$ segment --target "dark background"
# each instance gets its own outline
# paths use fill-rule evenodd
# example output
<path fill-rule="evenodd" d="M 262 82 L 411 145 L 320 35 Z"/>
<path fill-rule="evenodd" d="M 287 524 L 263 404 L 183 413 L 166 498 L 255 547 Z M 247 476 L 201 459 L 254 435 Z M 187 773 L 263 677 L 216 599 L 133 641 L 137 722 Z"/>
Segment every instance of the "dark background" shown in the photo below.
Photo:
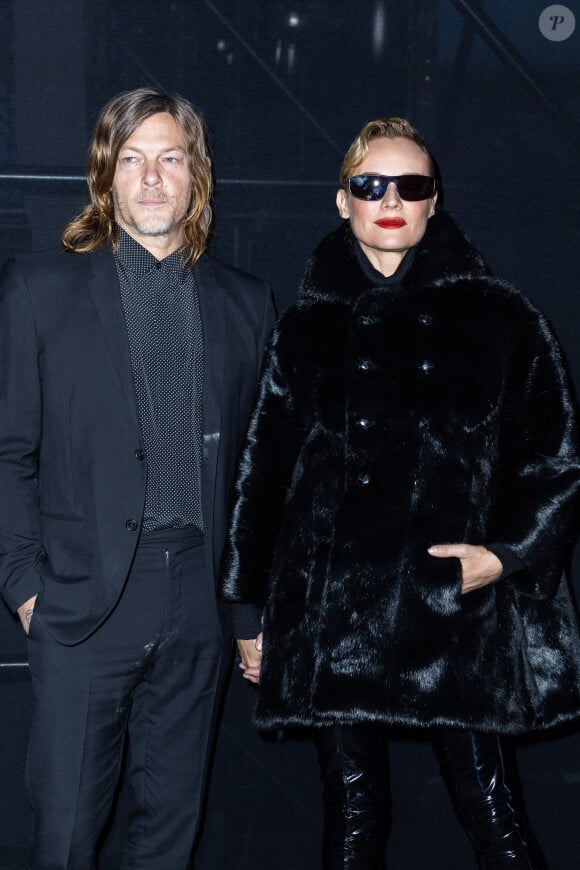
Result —
<path fill-rule="evenodd" d="M 578 251 L 580 215 L 580 0 L 567 1 L 578 27 L 565 41 L 545 38 L 538 19 L 549 3 L 532 0 L 195 0 L 0 0 L 0 257 L 57 245 L 62 226 L 80 209 L 85 199 L 84 158 L 94 121 L 103 103 L 120 90 L 151 84 L 182 93 L 202 109 L 212 129 L 217 180 L 213 253 L 269 280 L 281 310 L 293 301 L 305 260 L 319 238 L 337 224 L 334 201 L 338 171 L 344 152 L 364 122 L 379 116 L 404 114 L 424 133 L 442 167 L 446 205 L 489 260 L 497 274 L 515 283 L 547 313 L 559 334 L 576 384 L 580 377 L 580 347 L 576 339 L 580 315 Z M 263 740 L 249 723 L 255 692 L 234 674 L 226 700 L 196 870 L 317 870 L 322 812 L 315 755 L 307 738 L 299 736 Z M 388 849 L 392 870 L 467 870 L 473 866 L 470 848 L 455 822 L 430 749 L 420 738 L 397 732 L 392 742 L 393 828 Z M 23 785 L 26 743 L 31 707 L 24 637 L 8 613 L 0 609 L 0 870 L 24 869 L 30 818 Z M 577 870 L 580 865 L 580 733 L 572 731 L 520 744 L 519 757 L 529 810 L 553 870 Z M 114 870 L 114 834 L 103 869 Z"/>

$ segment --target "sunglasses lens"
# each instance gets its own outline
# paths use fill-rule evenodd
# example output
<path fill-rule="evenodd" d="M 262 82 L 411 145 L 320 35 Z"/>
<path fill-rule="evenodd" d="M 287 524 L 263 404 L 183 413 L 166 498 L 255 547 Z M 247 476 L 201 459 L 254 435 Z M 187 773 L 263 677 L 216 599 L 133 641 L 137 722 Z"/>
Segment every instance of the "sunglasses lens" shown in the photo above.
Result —
<path fill-rule="evenodd" d="M 428 176 L 416 175 L 404 175 L 399 177 L 397 185 L 400 197 L 405 200 L 410 201 L 419 201 L 427 199 L 433 195 L 434 191 L 434 179 Z"/>
<path fill-rule="evenodd" d="M 352 196 L 365 201 L 377 201 L 383 198 L 390 182 L 396 182 L 399 196 L 406 201 L 418 201 L 430 198 L 435 192 L 435 182 L 432 177 L 419 175 L 384 176 L 378 175 L 358 175 L 349 178 L 349 189 Z"/>
<path fill-rule="evenodd" d="M 360 175 L 349 178 L 349 185 L 350 193 L 356 198 L 367 201 L 375 201 L 383 198 L 387 188 L 387 184 L 383 176 L 364 175 Z"/>

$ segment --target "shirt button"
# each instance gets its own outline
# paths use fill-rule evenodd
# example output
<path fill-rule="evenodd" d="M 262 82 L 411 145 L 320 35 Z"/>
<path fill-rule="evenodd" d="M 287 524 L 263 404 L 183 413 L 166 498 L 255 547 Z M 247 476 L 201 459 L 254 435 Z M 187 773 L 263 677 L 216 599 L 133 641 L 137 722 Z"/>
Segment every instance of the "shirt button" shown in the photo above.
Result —
<path fill-rule="evenodd" d="M 144 456 L 145 456 L 144 452 L 142 449 L 138 449 L 136 450 L 135 451 L 135 458 L 140 462 L 144 460 Z"/>
<path fill-rule="evenodd" d="M 421 313 L 423 314 L 420 314 L 418 319 L 420 324 L 423 326 L 430 326 L 432 322 L 432 317 L 430 314 L 426 313 Z"/>
<path fill-rule="evenodd" d="M 422 373 L 426 375 L 430 374 L 434 367 L 434 363 L 430 360 L 423 360 L 419 365 L 419 369 Z"/>
<path fill-rule="evenodd" d="M 126 529 L 130 531 L 136 531 L 138 528 L 138 522 L 134 519 L 128 519 L 125 524 Z"/>
<path fill-rule="evenodd" d="M 357 481 L 360 487 L 364 487 L 368 486 L 371 482 L 371 478 L 370 474 L 366 473 L 362 473 L 358 475 Z"/>

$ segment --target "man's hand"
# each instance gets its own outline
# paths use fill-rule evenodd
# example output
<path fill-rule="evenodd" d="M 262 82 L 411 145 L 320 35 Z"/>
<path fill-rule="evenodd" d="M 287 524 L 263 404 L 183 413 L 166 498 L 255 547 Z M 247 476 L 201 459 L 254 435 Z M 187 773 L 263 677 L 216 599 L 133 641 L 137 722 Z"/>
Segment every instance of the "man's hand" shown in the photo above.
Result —
<path fill-rule="evenodd" d="M 36 600 L 38 596 L 34 595 L 17 609 L 18 616 L 27 635 L 28 634 L 31 620 Z"/>
<path fill-rule="evenodd" d="M 482 546 L 476 546 L 465 544 L 438 544 L 428 548 L 429 555 L 439 558 L 457 557 L 461 562 L 462 580 L 461 595 L 486 586 L 498 579 L 502 573 L 503 567 L 499 558 L 493 553 Z"/>
<path fill-rule="evenodd" d="M 242 671 L 242 676 L 250 682 L 255 684 L 259 683 L 262 653 L 262 642 L 263 636 L 261 632 L 256 639 L 246 640 L 236 640 L 241 657 L 241 661 L 239 666 Z"/>

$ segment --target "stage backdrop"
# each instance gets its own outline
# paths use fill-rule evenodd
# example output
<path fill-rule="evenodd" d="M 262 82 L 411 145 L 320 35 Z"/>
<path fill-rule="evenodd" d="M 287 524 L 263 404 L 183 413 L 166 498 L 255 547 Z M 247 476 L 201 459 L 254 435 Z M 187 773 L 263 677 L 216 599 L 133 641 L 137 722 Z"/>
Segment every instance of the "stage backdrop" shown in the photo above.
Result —
<path fill-rule="evenodd" d="M 446 204 L 501 276 L 512 281 L 545 310 L 559 333 L 577 384 L 580 377 L 579 209 L 580 205 L 580 0 L 550 6 L 543 0 L 195 0 L 0 0 L 0 256 L 58 246 L 60 228 L 81 208 L 86 195 L 83 172 L 85 150 L 99 107 L 116 92 L 148 84 L 183 93 L 203 110 L 211 126 L 217 181 L 213 253 L 270 281 L 281 311 L 293 301 L 306 258 L 321 236 L 337 225 L 334 201 L 338 169 L 345 150 L 364 122 L 377 116 L 406 115 L 431 143 L 443 172 Z M 255 694 L 234 672 L 224 709 L 196 870 L 317 870 L 322 813 L 314 752 L 306 736 L 281 734 L 267 740 L 254 733 L 250 720 Z M 388 848 L 390 866 L 399 870 L 464 870 L 474 865 L 465 838 L 455 823 L 430 750 L 420 739 L 397 733 L 392 741 L 393 829 Z M 23 782 L 31 699 L 23 634 L 6 610 L 0 616 L 0 870 L 23 869 L 30 822 Z M 529 810 L 553 869 L 577 870 L 580 858 L 580 735 L 571 731 L 521 745 L 519 753 Z M 114 870 L 116 838 L 112 831 L 102 866 Z"/>

